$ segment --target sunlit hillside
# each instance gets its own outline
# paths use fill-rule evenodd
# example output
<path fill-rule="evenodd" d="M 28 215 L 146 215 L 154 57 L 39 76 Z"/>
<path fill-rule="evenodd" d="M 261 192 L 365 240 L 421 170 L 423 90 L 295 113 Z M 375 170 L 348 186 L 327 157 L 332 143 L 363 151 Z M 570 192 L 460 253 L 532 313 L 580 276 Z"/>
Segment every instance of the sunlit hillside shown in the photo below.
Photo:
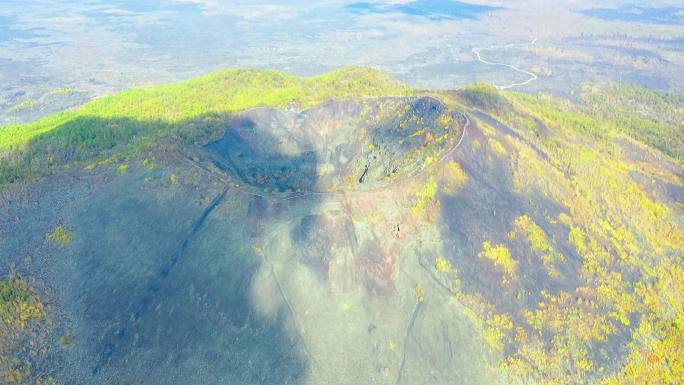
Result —
<path fill-rule="evenodd" d="M 226 69 L 183 83 L 128 90 L 28 124 L 0 128 L 2 197 L 1 253 L 21 267 L 0 282 L 0 378 L 7 383 L 61 383 L 88 371 L 88 378 L 148 383 L 170 369 L 183 381 L 193 382 L 195 356 L 204 356 L 219 369 L 225 360 L 261 359 L 230 378 L 222 368 L 210 375 L 246 383 L 286 378 L 287 383 L 386 383 L 416 383 L 429 374 L 437 385 L 459 377 L 471 384 L 676 384 L 684 380 L 684 260 L 681 99 L 619 84 L 586 84 L 582 100 L 504 91 L 480 82 L 452 91 L 416 90 L 378 71 L 354 67 L 305 78 L 272 71 Z M 127 357 L 165 357 L 167 362 L 154 367 Z M 33 275 L 26 268 L 34 258 L 40 262 Z M 168 353 L 183 344 L 189 353 Z M 337 349 L 356 352 L 350 357 L 337 354 Z M 644 108 L 624 107 L 628 100 Z"/>

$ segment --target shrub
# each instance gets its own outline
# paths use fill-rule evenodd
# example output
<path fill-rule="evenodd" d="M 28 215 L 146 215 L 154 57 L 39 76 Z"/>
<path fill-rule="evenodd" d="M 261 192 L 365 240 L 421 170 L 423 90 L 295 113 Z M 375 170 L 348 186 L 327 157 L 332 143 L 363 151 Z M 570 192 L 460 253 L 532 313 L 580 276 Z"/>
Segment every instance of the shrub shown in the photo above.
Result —
<path fill-rule="evenodd" d="M 64 225 L 60 224 L 50 233 L 46 234 L 46 241 L 51 242 L 56 242 L 63 247 L 70 245 L 73 239 L 73 233 L 67 229 Z"/>

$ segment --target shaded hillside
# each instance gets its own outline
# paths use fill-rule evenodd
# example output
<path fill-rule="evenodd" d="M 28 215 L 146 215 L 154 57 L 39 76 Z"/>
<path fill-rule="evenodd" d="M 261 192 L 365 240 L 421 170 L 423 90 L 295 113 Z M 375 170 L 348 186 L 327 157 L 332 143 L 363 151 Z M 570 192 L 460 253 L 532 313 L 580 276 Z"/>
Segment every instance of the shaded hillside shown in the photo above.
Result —
<path fill-rule="evenodd" d="M 4 186 L 0 191 L 1 276 L 35 277 L 35 285 L 21 284 L 23 303 L 12 298 L 1 306 L 15 316 L 24 302 L 41 311 L 26 318 L 40 333 L 28 334 L 16 328 L 8 330 L 34 342 L 23 350 L 11 344 L 0 352 L 13 360 L 11 383 L 60 383 L 441 384 L 599 384 L 678 383 L 684 379 L 684 235 L 683 231 L 684 173 L 679 162 L 615 120 L 581 114 L 582 107 L 546 96 L 503 92 L 479 83 L 454 92 L 418 92 L 370 70 L 348 69 L 308 79 L 265 71 L 224 71 L 181 85 L 130 91 L 92 102 L 81 109 L 28 125 L 10 127 L 27 139 L 4 146 Z"/>
<path fill-rule="evenodd" d="M 0 185 L 43 174 L 70 162 L 101 161 L 117 155 L 125 157 L 124 150 L 135 153 L 140 151 L 161 136 L 180 135 L 188 139 L 199 139 L 217 131 L 215 125 L 216 119 L 227 114 L 258 106 L 287 107 L 290 103 L 300 107 L 308 107 L 332 97 L 357 97 L 406 95 L 413 93 L 412 89 L 382 73 L 365 68 L 348 67 L 306 79 L 275 71 L 260 71 L 245 69 L 226 69 L 183 83 L 165 85 L 143 89 L 133 89 L 94 100 L 72 111 L 62 112 L 29 124 L 15 124 L 4 126 L 0 131 Z"/>

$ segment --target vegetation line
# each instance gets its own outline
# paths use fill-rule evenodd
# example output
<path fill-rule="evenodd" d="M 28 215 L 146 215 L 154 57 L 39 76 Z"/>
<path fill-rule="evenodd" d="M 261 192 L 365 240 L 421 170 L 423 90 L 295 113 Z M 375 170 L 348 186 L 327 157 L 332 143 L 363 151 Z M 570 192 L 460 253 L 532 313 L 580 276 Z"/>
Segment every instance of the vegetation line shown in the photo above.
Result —
<path fill-rule="evenodd" d="M 508 85 L 502 86 L 495 86 L 502 90 L 509 89 L 514 87 L 523 86 L 528 84 L 538 79 L 537 75 L 529 71 L 523 70 L 511 64 L 495 62 L 488 61 L 482 58 L 481 53 L 482 50 L 504 49 L 513 47 L 521 45 L 534 45 L 538 38 L 534 38 L 530 43 L 516 44 L 510 44 L 502 46 L 491 46 L 487 48 L 473 48 L 472 51 L 477 57 L 478 61 L 479 61 L 487 65 L 498 66 L 509 68 L 519 73 L 520 73 L 530 77 L 523 82 L 513 83 Z"/>

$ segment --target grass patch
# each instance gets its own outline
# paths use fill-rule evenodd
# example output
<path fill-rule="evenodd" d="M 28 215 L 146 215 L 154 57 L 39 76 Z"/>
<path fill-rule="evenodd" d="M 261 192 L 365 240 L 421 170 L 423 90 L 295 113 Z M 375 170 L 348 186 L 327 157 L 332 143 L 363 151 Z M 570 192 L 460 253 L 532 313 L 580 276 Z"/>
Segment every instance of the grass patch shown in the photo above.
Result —
<path fill-rule="evenodd" d="M 55 242 L 64 247 L 70 245 L 73 240 L 73 233 L 64 226 L 65 225 L 60 224 L 51 232 L 46 235 L 46 242 Z"/>
<path fill-rule="evenodd" d="M 28 320 L 34 318 L 38 319 L 44 317 L 44 312 L 43 307 L 33 289 L 19 276 L 15 276 L 7 280 L 0 279 L 0 320 L 7 325 L 13 325 L 23 328 Z"/>
<path fill-rule="evenodd" d="M 31 361 L 33 357 L 26 356 L 27 347 L 31 346 L 32 351 L 40 351 L 36 354 L 44 354 L 47 350 L 39 350 L 45 338 L 44 329 L 47 319 L 45 309 L 36 292 L 27 281 L 15 274 L 7 279 L 0 279 L 0 384 L 42 384 L 42 378 L 32 378 L 33 369 Z"/>

